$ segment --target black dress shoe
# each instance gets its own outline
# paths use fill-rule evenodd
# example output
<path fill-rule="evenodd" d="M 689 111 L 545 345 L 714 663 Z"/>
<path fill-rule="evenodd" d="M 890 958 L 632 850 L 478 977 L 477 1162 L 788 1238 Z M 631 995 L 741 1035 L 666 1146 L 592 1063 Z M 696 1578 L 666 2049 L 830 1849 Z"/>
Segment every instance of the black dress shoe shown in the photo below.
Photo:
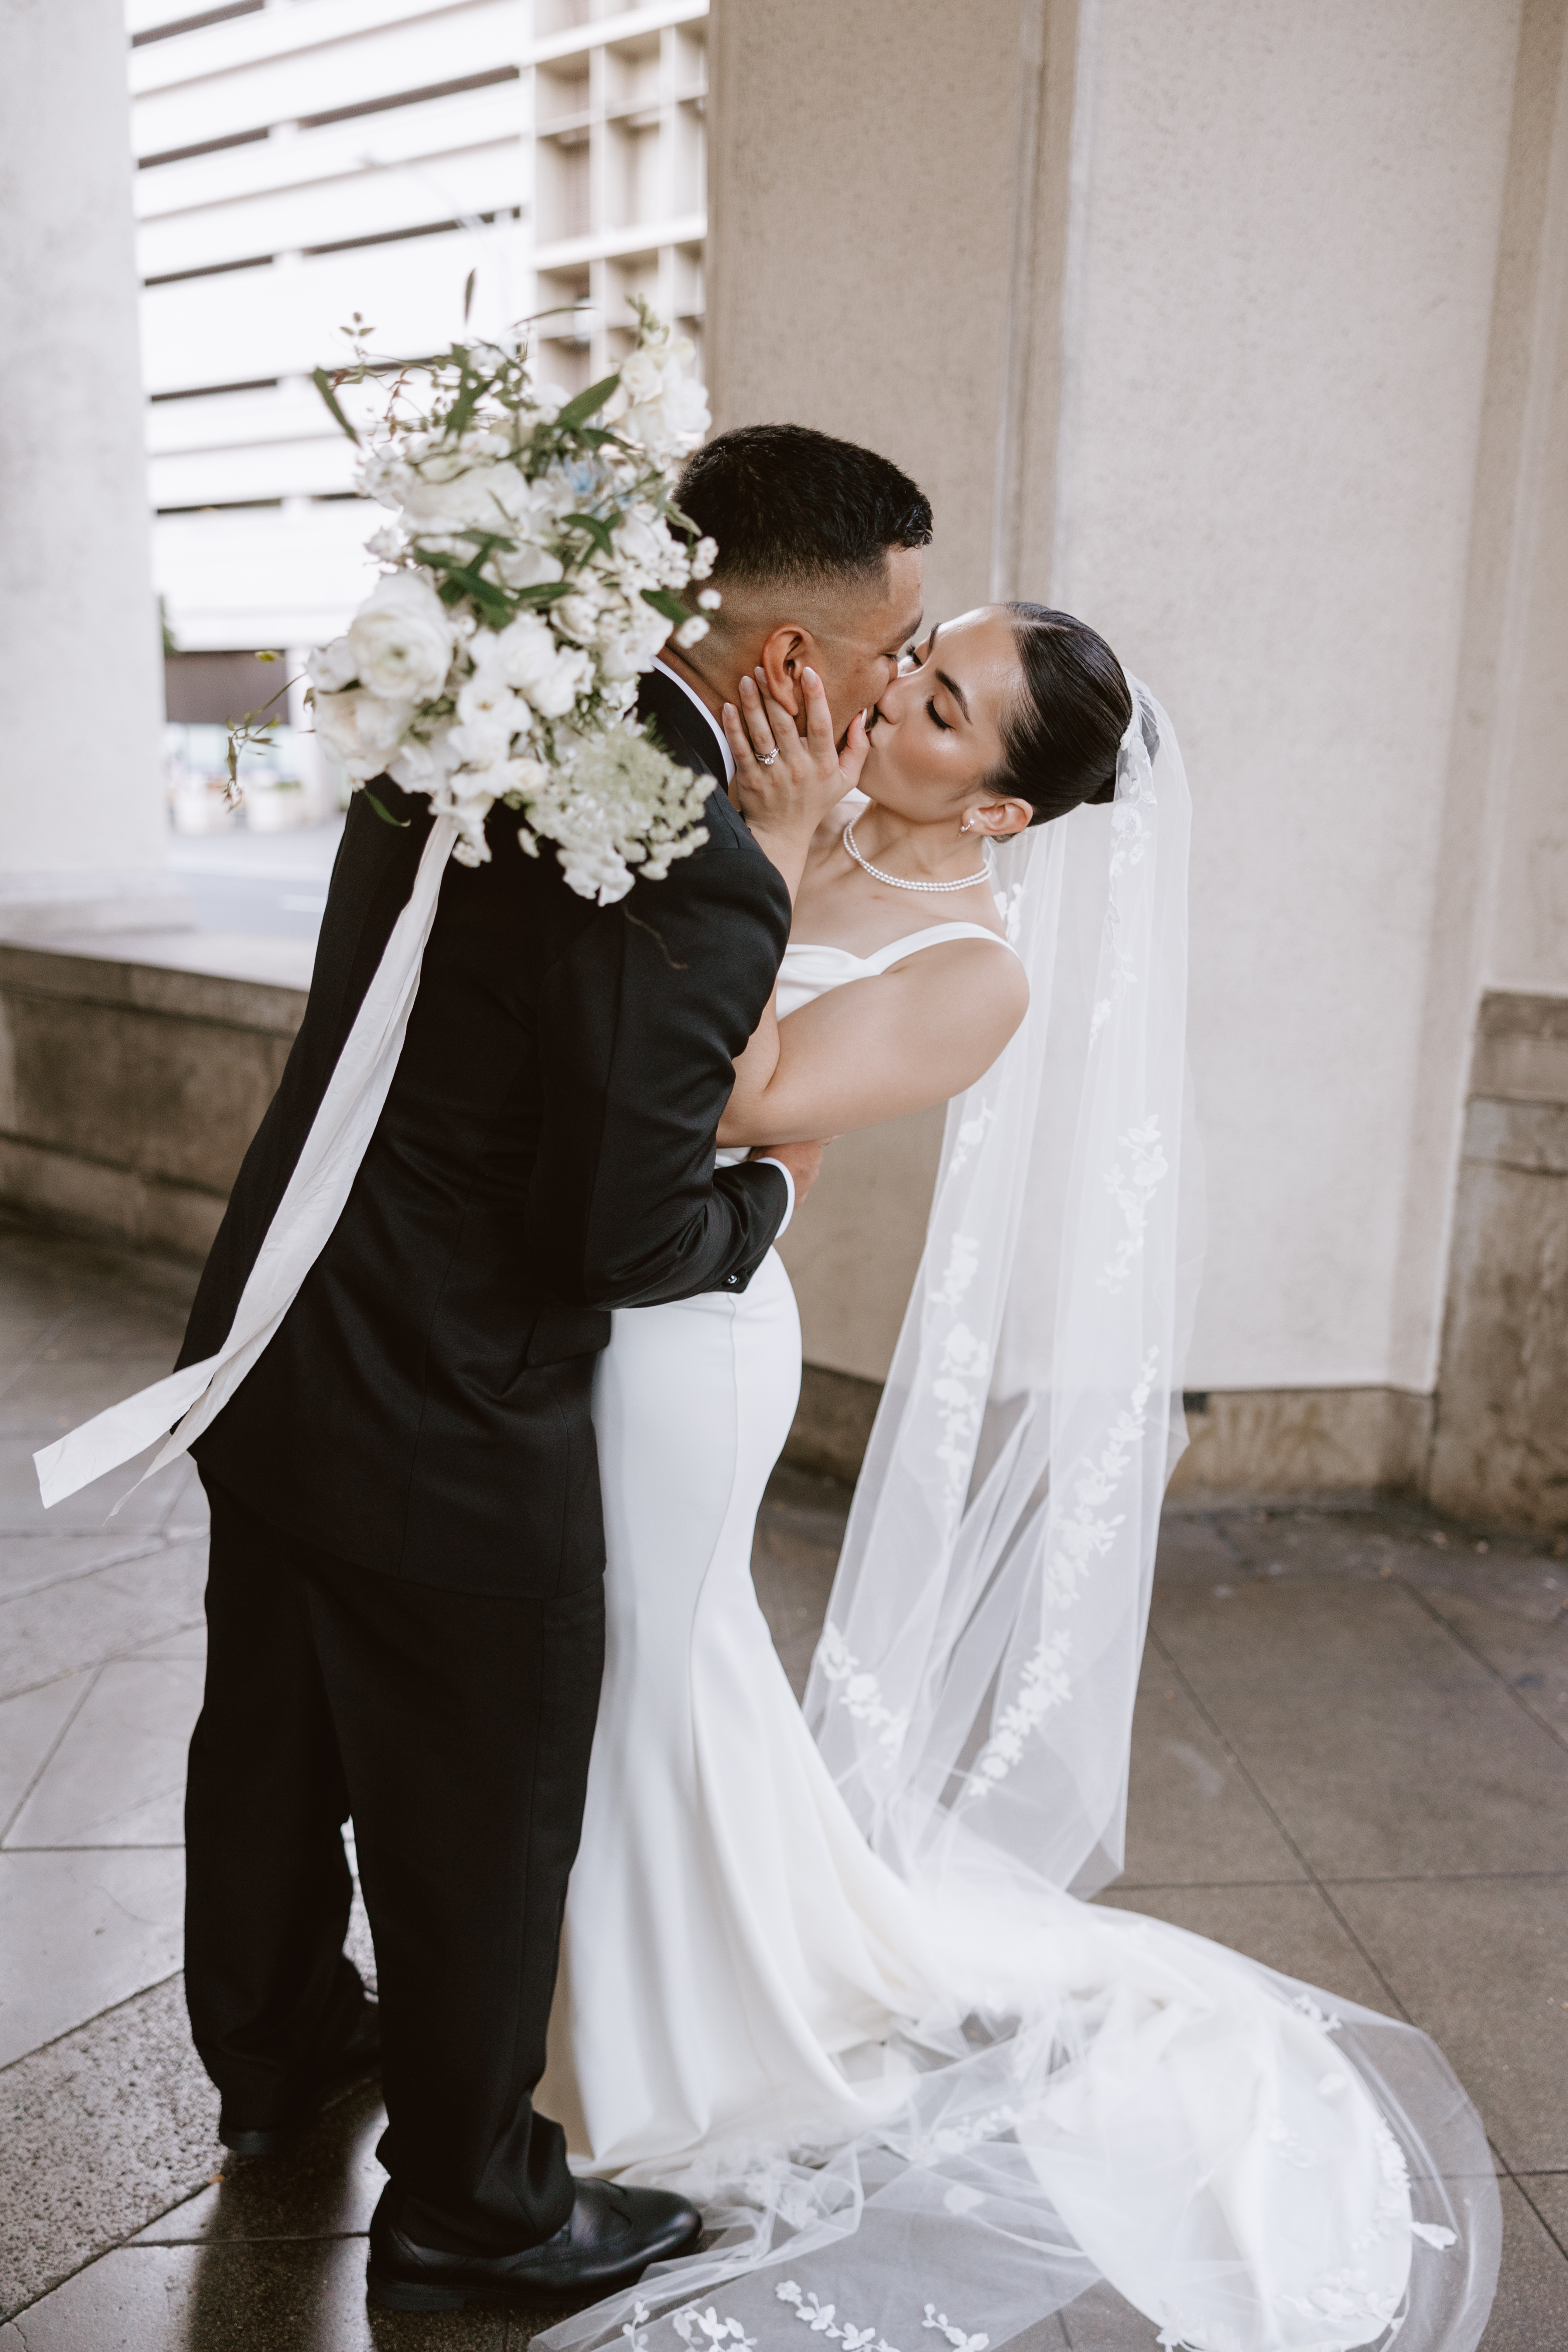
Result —
<path fill-rule="evenodd" d="M 236 2117 L 226 2104 L 220 2111 L 218 2135 L 222 2144 L 237 2155 L 248 2158 L 272 2156 L 288 2146 L 331 2098 L 380 2068 L 381 2050 L 378 2002 L 367 1994 L 350 2032 L 314 2079 L 296 2108 L 279 2123 L 265 2126 L 245 2124 Z"/>
<path fill-rule="evenodd" d="M 386 2309 L 429 2312 L 524 2303 L 587 2302 L 636 2282 L 648 2265 L 693 2248 L 701 2231 L 700 2216 L 688 2200 L 666 2191 L 623 2188 L 603 2179 L 579 2179 L 573 2213 L 556 2234 L 539 2247 L 500 2256 L 450 2253 L 417 2245 L 392 2220 L 394 2188 L 384 2190 L 371 2223 L 367 2293 L 371 2304 Z"/>

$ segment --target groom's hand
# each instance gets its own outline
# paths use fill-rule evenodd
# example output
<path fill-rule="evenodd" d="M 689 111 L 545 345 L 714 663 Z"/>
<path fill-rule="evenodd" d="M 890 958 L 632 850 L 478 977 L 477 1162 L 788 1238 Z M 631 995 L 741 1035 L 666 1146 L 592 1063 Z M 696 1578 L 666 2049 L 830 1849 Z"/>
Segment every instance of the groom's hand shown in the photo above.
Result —
<path fill-rule="evenodd" d="M 755 839 L 781 872 L 795 898 L 813 835 L 824 817 L 858 782 L 868 746 L 863 714 L 852 721 L 840 753 L 825 690 L 817 674 L 808 667 L 801 673 L 806 726 L 803 737 L 792 715 L 749 677 L 739 681 L 740 709 L 726 702 L 722 713 L 724 731 L 735 761 L 735 795 Z"/>
<path fill-rule="evenodd" d="M 795 1185 L 796 1205 L 802 1201 L 820 1173 L 823 1162 L 824 1148 L 822 1142 L 811 1141 L 758 1147 L 749 1155 L 752 1160 L 770 1160 L 783 1163 L 789 1171 Z"/>

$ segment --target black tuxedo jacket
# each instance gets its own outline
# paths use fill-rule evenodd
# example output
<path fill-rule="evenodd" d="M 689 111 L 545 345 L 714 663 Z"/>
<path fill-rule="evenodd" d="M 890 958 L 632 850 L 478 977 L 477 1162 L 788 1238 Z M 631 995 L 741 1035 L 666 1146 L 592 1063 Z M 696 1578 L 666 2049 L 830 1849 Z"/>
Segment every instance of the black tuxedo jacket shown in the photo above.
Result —
<path fill-rule="evenodd" d="M 724 795 L 720 750 L 700 716 L 670 680 L 650 672 L 639 705 L 670 756 L 718 782 L 705 808 L 708 845 L 604 910 L 569 891 L 552 849 L 525 856 L 510 811 L 492 811 L 486 866 L 447 866 L 403 1052 L 384 1108 L 337 1226 L 263 1356 L 194 1450 L 203 1469 L 270 1520 L 353 1562 L 469 1591 L 551 1593 L 581 1582 L 602 1564 L 587 1374 L 609 1335 L 609 1310 L 745 1286 L 772 1243 L 788 1198 L 781 1171 L 759 1163 L 714 1171 L 715 1134 L 739 1055 L 766 1005 L 788 934 L 788 892 Z M 331 883 L 307 1012 L 276 1097 L 247 1155 L 199 1287 L 179 1361 L 194 1362 L 218 1348 L 396 917 L 408 898 L 432 815 L 384 777 L 374 789 L 402 826 L 390 826 L 356 793 Z"/>

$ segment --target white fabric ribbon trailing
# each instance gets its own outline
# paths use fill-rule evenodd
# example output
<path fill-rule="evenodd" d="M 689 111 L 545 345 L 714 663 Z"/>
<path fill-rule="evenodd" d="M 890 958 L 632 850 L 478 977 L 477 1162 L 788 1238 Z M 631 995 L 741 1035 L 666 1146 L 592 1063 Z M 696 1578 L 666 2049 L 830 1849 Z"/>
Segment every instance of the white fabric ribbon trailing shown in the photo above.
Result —
<path fill-rule="evenodd" d="M 448 857 L 458 834 L 452 818 L 438 816 L 426 844 L 410 898 L 397 919 L 321 1100 L 297 1163 L 252 1266 L 226 1339 L 216 1353 L 162 1380 L 89 1420 L 34 1455 L 44 1506 L 49 1507 L 139 1454 L 167 1432 L 166 1441 L 136 1486 L 178 1457 L 216 1418 L 262 1353 L 337 1223 L 382 1111 L 399 1060 Z"/>

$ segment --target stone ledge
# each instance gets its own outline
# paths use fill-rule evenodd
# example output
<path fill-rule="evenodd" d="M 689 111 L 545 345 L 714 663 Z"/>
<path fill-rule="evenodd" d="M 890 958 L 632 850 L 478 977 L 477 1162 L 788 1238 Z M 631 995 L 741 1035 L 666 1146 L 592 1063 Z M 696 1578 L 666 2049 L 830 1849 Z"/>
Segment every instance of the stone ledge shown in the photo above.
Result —
<path fill-rule="evenodd" d="M 1483 996 L 1479 1014 L 1469 1091 L 1473 1097 L 1568 1105 L 1568 998 L 1491 990 Z"/>
<path fill-rule="evenodd" d="M 113 1007 L 293 1036 L 302 1018 L 313 952 L 307 942 L 226 934 L 176 933 L 131 940 L 122 935 L 99 941 L 79 938 L 47 948 L 0 941 L 0 992 Z"/>
<path fill-rule="evenodd" d="M 0 1133 L 0 1203 L 42 1224 L 93 1239 L 117 1241 L 199 1265 L 205 1262 L 224 1214 L 227 1195 Z"/>
<path fill-rule="evenodd" d="M 1465 1161 L 1510 1169 L 1521 1173 L 1558 1177 L 1568 1175 L 1568 1104 L 1542 1100 L 1499 1099 L 1476 1097 L 1468 1104 L 1462 1151 Z"/>
<path fill-rule="evenodd" d="M 313 951 L 308 942 L 195 933 L 78 938 L 51 949 L 0 941 L 0 1202 L 67 1229 L 200 1261 L 209 1249 L 239 1164 L 275 1091 L 302 1014 Z"/>

